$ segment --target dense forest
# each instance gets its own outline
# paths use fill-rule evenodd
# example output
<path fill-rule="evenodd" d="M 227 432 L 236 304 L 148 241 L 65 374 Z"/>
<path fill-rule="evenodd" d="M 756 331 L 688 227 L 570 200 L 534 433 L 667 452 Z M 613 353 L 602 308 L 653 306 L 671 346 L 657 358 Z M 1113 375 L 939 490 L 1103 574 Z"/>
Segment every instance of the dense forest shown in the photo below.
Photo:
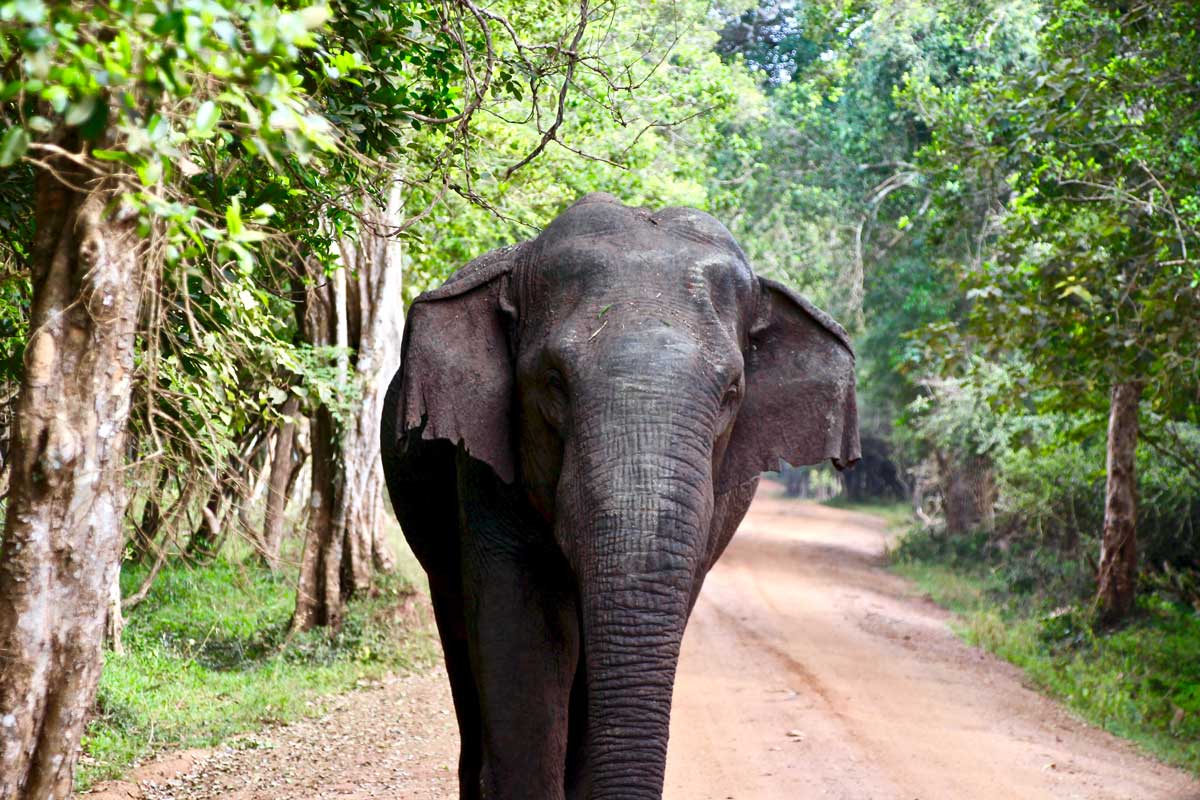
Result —
<path fill-rule="evenodd" d="M 1100 719 L 1129 717 L 1161 730 L 1172 758 L 1200 769 L 1200 281 L 1200 9 L 1186 0 L 903 0 L 739 2 L 334 2 L 310 6 L 266 0 L 117 0 L 106 4 L 0 1 L 0 406 L 0 797 L 65 797 L 73 783 L 81 740 L 102 775 L 177 739 L 100 751 L 153 658 L 203 659 L 223 603 L 256 606 L 238 622 L 256 664 L 338 659 L 343 645 L 369 661 L 391 645 L 364 638 L 356 609 L 397 596 L 395 535 L 379 464 L 379 406 L 399 359 L 406 304 L 476 255 L 528 237 L 583 193 L 606 190 L 630 205 L 700 207 L 727 224 L 758 272 L 795 286 L 847 326 L 856 347 L 864 462 L 844 475 L 813 469 L 803 480 L 837 484 L 850 501 L 903 501 L 917 520 L 895 557 L 919 572 L 950 568 L 980 581 L 992 610 L 1026 622 L 1047 665 L 1099 661 L 1120 646 Z M 1043 683 L 1068 696 L 1064 668 L 1044 667 Z M 171 630 L 171 611 L 212 621 Z M 171 605 L 189 590 L 202 610 Z"/>

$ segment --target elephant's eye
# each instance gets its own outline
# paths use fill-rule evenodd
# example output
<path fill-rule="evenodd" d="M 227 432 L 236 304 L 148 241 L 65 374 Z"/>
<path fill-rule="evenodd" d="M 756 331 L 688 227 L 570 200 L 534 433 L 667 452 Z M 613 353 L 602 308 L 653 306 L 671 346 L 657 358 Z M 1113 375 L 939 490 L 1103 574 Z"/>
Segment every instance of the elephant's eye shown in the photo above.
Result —
<path fill-rule="evenodd" d="M 567 390 L 564 376 L 556 369 L 551 368 L 544 373 L 543 378 L 544 390 L 541 405 L 543 413 L 551 424 L 556 427 L 561 426 L 565 417 L 567 405 Z"/>
<path fill-rule="evenodd" d="M 727 388 L 722 399 L 722 405 L 727 407 L 736 404 L 740 398 L 742 390 L 741 385 L 741 378 Z"/>
<path fill-rule="evenodd" d="M 566 394 L 566 388 L 565 381 L 561 373 L 555 369 L 550 369 L 545 372 L 544 381 L 545 385 L 549 390 L 560 398 L 565 400 Z"/>

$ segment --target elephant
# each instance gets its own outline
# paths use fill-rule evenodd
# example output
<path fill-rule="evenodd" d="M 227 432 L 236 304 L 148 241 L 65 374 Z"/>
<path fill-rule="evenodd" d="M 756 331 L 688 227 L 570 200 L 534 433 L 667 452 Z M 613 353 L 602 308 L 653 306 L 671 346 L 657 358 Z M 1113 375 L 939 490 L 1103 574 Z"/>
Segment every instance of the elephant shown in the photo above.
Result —
<path fill-rule="evenodd" d="M 654 211 L 624 205 L 612 195 L 594 192 L 579 199 L 530 240 L 483 254 L 413 302 L 406 322 L 400 369 L 388 387 L 381 421 L 384 474 L 393 506 L 412 550 L 426 572 L 460 734 L 459 789 L 462 800 L 635 800 L 662 797 L 673 685 L 684 628 L 707 572 L 722 553 L 749 506 L 761 473 L 780 463 L 849 465 L 859 457 L 853 350 L 841 325 L 790 289 L 754 273 L 730 232 L 710 215 L 681 206 Z"/>

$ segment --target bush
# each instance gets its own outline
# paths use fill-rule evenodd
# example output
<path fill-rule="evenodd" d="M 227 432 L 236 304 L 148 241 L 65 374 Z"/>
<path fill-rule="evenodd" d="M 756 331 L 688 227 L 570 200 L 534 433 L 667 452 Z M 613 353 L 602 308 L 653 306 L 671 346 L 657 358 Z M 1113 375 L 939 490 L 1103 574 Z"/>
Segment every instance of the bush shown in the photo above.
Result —
<path fill-rule="evenodd" d="M 1090 594 L 1104 518 L 1105 450 L 1101 437 L 1072 442 L 1059 434 L 1040 447 L 1006 449 L 998 459 L 997 543 L 1009 551 L 1006 568 L 1014 572 L 1014 588 L 1019 588 L 1021 572 L 1030 589 L 1049 593 L 1066 602 Z M 1145 443 L 1138 450 L 1137 462 L 1139 497 L 1137 533 L 1145 590 L 1169 591 L 1180 602 L 1200 601 L 1200 486 L 1193 476 L 1161 457 Z"/>
<path fill-rule="evenodd" d="M 997 458 L 997 481 L 999 493 L 997 512 L 997 527 L 1004 535 L 1013 536 L 1064 551 L 1077 552 L 1081 545 L 1088 547 L 1098 538 L 1103 522 L 1105 467 L 1104 444 L 1072 442 L 1056 437 L 1042 446 L 1007 449 Z"/>

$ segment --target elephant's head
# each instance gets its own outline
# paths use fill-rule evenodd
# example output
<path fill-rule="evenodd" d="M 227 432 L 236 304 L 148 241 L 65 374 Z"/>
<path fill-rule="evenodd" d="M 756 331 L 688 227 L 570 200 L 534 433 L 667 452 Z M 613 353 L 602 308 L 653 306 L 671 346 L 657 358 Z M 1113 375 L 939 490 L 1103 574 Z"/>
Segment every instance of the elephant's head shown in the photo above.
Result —
<path fill-rule="evenodd" d="M 657 796 L 661 788 L 673 677 L 684 624 L 704 573 L 722 546 L 723 503 L 780 461 L 852 463 L 858 456 L 853 353 L 842 327 L 788 288 L 753 274 L 740 248 L 720 222 L 694 209 L 672 208 L 656 213 L 624 206 L 608 195 L 587 195 L 531 241 L 490 253 L 460 270 L 445 286 L 421 296 L 411 309 L 405 344 L 400 427 L 459 444 L 507 482 L 519 481 L 577 575 L 588 692 L 592 795 Z"/>

